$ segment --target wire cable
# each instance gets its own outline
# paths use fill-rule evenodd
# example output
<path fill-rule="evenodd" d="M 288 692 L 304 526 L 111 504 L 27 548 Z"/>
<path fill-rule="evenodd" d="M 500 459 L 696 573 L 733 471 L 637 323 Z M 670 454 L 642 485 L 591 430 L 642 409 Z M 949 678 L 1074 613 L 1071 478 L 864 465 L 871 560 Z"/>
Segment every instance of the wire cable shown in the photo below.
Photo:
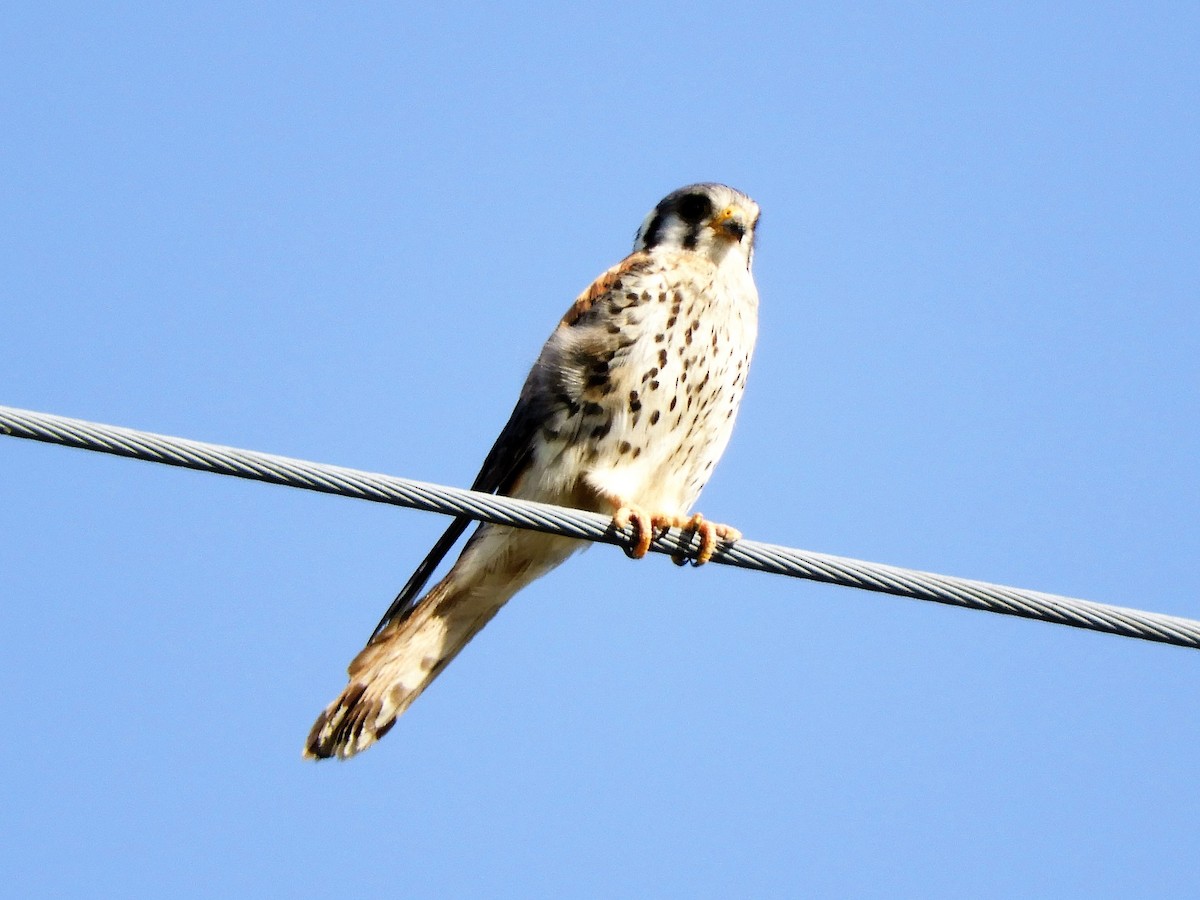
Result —
<path fill-rule="evenodd" d="M 463 515 L 490 523 L 530 529 L 586 540 L 628 546 L 633 534 L 615 529 L 610 518 L 594 513 L 443 486 L 396 477 L 8 407 L 0 405 L 0 434 L 148 461 L 450 515 Z M 1134 638 L 1200 649 L 1200 621 L 965 579 L 740 539 L 735 544 L 719 544 L 711 562 L 854 588 L 1055 623 Z M 687 556 L 693 551 L 694 536 L 674 529 L 652 541 L 653 552 Z"/>

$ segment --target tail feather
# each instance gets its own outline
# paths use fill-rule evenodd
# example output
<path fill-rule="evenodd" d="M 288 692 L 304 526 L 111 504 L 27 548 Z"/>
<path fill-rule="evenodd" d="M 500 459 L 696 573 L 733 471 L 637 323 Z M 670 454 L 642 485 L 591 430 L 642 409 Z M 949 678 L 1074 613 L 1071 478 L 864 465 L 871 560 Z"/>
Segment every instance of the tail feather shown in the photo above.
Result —
<path fill-rule="evenodd" d="M 395 716 L 380 727 L 378 722 L 381 705 L 377 699 L 365 698 L 367 686 L 357 682 L 351 682 L 335 702 L 319 715 L 306 741 L 305 756 L 309 758 L 328 758 L 336 755 L 345 758 L 363 749 L 384 735 L 395 724 Z"/>
<path fill-rule="evenodd" d="M 582 545 L 576 540 L 501 527 L 481 526 L 449 573 L 404 616 L 394 619 L 375 635 L 349 666 L 350 681 L 340 695 L 318 717 L 306 740 L 304 756 L 311 759 L 348 758 L 372 745 L 392 728 L 396 720 L 517 590 L 554 567 Z"/>
<path fill-rule="evenodd" d="M 394 725 L 396 720 L 498 610 L 500 604 L 470 610 L 464 609 L 462 592 L 455 590 L 448 577 L 428 594 L 412 615 L 379 633 L 349 665 L 350 682 L 338 697 L 318 716 L 307 739 L 304 754 L 307 758 L 349 758 L 382 738 Z"/>

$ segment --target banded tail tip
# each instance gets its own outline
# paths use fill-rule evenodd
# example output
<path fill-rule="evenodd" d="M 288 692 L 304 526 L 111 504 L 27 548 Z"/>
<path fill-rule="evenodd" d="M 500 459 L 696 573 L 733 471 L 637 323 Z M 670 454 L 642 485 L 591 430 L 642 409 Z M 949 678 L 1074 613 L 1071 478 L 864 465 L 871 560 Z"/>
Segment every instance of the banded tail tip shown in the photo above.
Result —
<path fill-rule="evenodd" d="M 302 756 L 306 759 L 318 760 L 332 758 L 347 759 L 368 748 L 387 733 L 395 725 L 396 713 L 381 719 L 382 705 L 379 699 L 366 696 L 366 685 L 352 681 L 337 699 L 318 716 L 306 740 Z"/>

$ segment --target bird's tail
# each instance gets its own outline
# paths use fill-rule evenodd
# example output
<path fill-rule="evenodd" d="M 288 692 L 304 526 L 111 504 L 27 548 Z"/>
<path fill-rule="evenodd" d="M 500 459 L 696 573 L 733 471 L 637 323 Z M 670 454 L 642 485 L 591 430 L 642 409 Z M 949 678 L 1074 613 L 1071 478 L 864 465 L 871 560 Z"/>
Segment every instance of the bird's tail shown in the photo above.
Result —
<path fill-rule="evenodd" d="M 387 626 L 367 644 L 349 665 L 350 681 L 338 698 L 319 715 L 307 738 L 304 754 L 307 758 L 349 757 L 361 752 L 386 734 L 396 720 L 470 640 L 493 617 L 503 603 L 470 603 L 472 591 L 458 585 L 453 571 L 423 598 L 408 616 Z"/>
<path fill-rule="evenodd" d="M 551 569 L 581 546 L 580 541 L 504 527 L 482 526 L 449 573 L 408 612 L 381 629 L 349 665 L 349 683 L 338 698 L 319 715 L 307 739 L 303 756 L 314 759 L 337 757 L 345 759 L 369 747 L 391 729 L 396 720 L 517 590 Z"/>

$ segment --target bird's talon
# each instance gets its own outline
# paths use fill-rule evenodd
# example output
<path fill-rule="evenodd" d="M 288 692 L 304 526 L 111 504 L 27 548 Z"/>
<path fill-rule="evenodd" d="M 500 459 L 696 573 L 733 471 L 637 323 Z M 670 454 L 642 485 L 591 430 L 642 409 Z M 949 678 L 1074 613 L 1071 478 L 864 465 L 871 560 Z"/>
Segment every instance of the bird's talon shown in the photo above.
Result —
<path fill-rule="evenodd" d="M 626 555 L 634 559 L 640 559 L 646 556 L 653 540 L 661 536 L 676 523 L 676 518 L 660 513 L 648 513 L 641 507 L 634 505 L 620 505 L 613 517 L 613 527 L 620 532 L 632 525 L 633 535 L 629 544 L 622 547 Z"/>
<path fill-rule="evenodd" d="M 631 527 L 633 532 L 629 543 L 621 547 L 629 558 L 638 559 L 645 557 L 653 540 L 673 527 L 679 528 L 685 534 L 695 535 L 699 540 L 694 556 L 684 552 L 673 553 L 671 558 L 674 563 L 681 566 L 690 563 L 697 567 L 711 560 L 719 540 L 734 542 L 740 538 L 742 533 L 730 526 L 710 522 L 699 513 L 686 517 L 647 512 L 638 505 L 621 504 L 613 516 L 613 528 L 622 532 Z"/>
<path fill-rule="evenodd" d="M 689 561 L 693 567 L 698 567 L 710 561 L 715 551 L 718 540 L 732 542 L 740 539 L 742 534 L 731 526 L 710 522 L 697 512 L 689 518 L 676 523 L 684 532 L 696 535 L 699 539 L 699 544 L 694 557 L 688 558 L 682 555 L 673 556 L 673 560 L 680 566 Z"/>
<path fill-rule="evenodd" d="M 628 557 L 634 559 L 641 559 L 647 554 L 653 535 L 653 518 L 649 516 L 640 507 L 624 505 L 619 507 L 613 518 L 613 526 L 623 532 L 627 527 L 632 526 L 633 534 L 630 543 L 621 547 Z"/>

